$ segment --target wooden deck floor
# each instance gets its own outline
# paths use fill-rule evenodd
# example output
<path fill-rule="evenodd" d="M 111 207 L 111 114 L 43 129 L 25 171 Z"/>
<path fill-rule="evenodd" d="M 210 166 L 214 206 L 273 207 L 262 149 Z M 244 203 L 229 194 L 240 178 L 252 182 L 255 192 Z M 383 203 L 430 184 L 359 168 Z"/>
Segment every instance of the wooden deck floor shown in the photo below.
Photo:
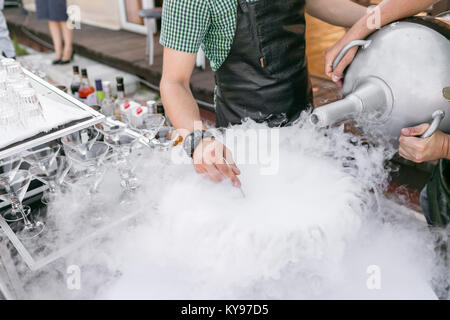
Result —
<path fill-rule="evenodd" d="M 155 49 L 155 62 L 153 66 L 148 66 L 148 58 L 145 54 L 145 36 L 127 31 L 114 31 L 82 24 L 81 30 L 75 30 L 74 41 L 74 46 L 76 53 L 100 62 L 136 75 L 157 86 L 161 78 L 162 60 L 162 46 L 156 45 Z M 324 51 L 342 36 L 345 31 L 341 28 L 333 27 L 308 16 L 307 23 L 307 41 L 308 47 L 307 51 L 315 96 L 315 105 L 321 105 L 331 100 L 335 100 L 339 95 L 339 91 L 334 84 L 326 79 L 323 73 L 323 59 Z M 35 14 L 31 13 L 26 17 L 17 9 L 9 8 L 4 11 L 11 33 L 20 40 L 30 39 L 29 32 L 47 42 L 51 42 L 47 23 L 36 19 Z M 196 98 L 210 103 L 213 101 L 214 79 L 212 70 L 208 66 L 205 71 L 195 69 L 191 82 L 192 90 Z"/>

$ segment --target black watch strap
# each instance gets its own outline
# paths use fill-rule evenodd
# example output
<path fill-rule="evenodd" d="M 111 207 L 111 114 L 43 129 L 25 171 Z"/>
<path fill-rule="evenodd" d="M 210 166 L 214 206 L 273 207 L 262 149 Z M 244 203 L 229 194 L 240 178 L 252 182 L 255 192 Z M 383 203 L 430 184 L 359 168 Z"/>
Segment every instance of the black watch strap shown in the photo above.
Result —
<path fill-rule="evenodd" d="M 183 147 L 186 153 L 192 158 L 195 150 L 202 140 L 206 138 L 214 138 L 214 136 L 212 133 L 205 130 L 195 130 L 189 134 L 185 139 L 183 145 Z"/>

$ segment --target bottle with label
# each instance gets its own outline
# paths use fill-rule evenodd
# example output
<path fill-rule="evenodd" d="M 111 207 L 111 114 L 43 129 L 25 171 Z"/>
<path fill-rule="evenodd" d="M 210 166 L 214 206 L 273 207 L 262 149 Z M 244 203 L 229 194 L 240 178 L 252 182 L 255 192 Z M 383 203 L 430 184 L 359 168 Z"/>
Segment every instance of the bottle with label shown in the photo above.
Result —
<path fill-rule="evenodd" d="M 82 74 L 80 87 L 78 91 L 79 98 L 82 100 L 86 100 L 89 95 L 95 92 L 93 86 L 91 86 L 86 69 L 82 69 L 81 71 L 81 75 Z"/>
<path fill-rule="evenodd" d="M 73 66 L 73 78 L 71 84 L 71 92 L 73 96 L 77 97 L 78 92 L 80 88 L 81 80 L 81 79 L 78 66 Z"/>
<path fill-rule="evenodd" d="M 157 112 L 157 102 L 154 100 L 150 100 L 146 102 L 147 108 L 148 108 L 148 112 L 152 114 L 156 114 Z"/>
<path fill-rule="evenodd" d="M 99 102 L 100 106 L 105 97 L 104 93 L 103 84 L 101 79 L 96 79 L 95 82 L 96 95 L 98 100 L 98 104 Z"/>
<path fill-rule="evenodd" d="M 117 97 L 115 101 L 114 108 L 114 115 L 118 120 L 122 120 L 121 111 L 121 106 L 126 102 L 125 97 L 125 93 L 124 89 L 123 78 L 121 83 L 117 77 Z"/>
<path fill-rule="evenodd" d="M 106 81 L 104 83 L 103 81 L 104 98 L 102 102 L 101 103 L 101 111 L 105 116 L 109 117 L 114 115 L 114 102 L 112 98 L 111 91 L 111 83 Z"/>

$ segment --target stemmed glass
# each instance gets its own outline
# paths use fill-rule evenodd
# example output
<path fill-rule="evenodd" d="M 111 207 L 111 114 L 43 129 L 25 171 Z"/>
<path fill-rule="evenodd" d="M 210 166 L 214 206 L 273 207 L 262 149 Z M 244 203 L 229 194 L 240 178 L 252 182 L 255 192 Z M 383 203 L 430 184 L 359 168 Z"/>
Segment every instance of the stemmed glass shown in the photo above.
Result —
<path fill-rule="evenodd" d="M 19 169 L 22 162 L 22 157 L 13 156 L 0 160 L 0 183 L 6 191 L 11 189 L 10 184 Z M 21 216 L 17 215 L 17 211 L 13 211 L 9 210 L 3 214 L 4 219 L 9 222 L 15 222 L 21 220 Z M 29 213 L 32 210 L 27 207 L 26 206 L 25 211 Z"/>
<path fill-rule="evenodd" d="M 136 130 L 150 141 L 156 136 L 159 130 L 164 124 L 166 120 L 164 116 L 157 114 L 149 114 L 140 124 L 136 125 L 131 125 L 132 129 Z"/>
<path fill-rule="evenodd" d="M 133 151 L 133 148 L 138 140 L 138 138 L 132 136 L 127 134 L 120 134 L 115 140 L 113 136 L 105 136 L 104 140 L 115 152 L 114 160 L 114 165 L 118 168 L 121 180 L 121 185 L 125 192 L 125 197 L 127 197 L 134 191 L 139 187 L 138 181 L 134 173 L 134 168 L 132 164 L 129 160 L 129 158 Z"/>
<path fill-rule="evenodd" d="M 36 178 L 46 183 L 48 187 L 48 191 L 45 192 L 41 200 L 42 203 L 48 205 L 51 201 L 55 199 L 57 191 L 63 182 L 64 178 L 70 169 L 70 164 L 64 156 L 58 156 L 54 158 L 49 158 L 46 160 L 41 162 L 40 165 L 35 165 L 29 169 L 30 173 Z"/>
<path fill-rule="evenodd" d="M 95 129 L 99 131 L 104 137 L 109 137 L 113 139 L 113 140 L 117 140 L 120 135 L 124 133 L 124 132 L 127 127 L 127 125 L 119 121 L 111 119 L 110 117 L 110 122 L 103 122 L 96 125 L 95 124 Z"/>
<path fill-rule="evenodd" d="M 103 161 L 109 150 L 109 146 L 103 142 L 94 142 L 89 150 L 86 149 L 86 153 L 80 153 L 73 149 L 69 150 L 66 155 L 70 160 L 72 164 L 72 169 L 69 173 L 66 183 L 71 186 L 74 186 L 81 180 L 92 182 L 91 187 L 87 190 L 91 196 L 97 192 L 98 186 L 105 172 L 105 169 L 100 169 L 103 163 Z"/>
<path fill-rule="evenodd" d="M 29 207 L 25 208 L 22 204 L 23 199 L 29 187 L 32 177 L 31 173 L 25 170 L 18 170 L 10 182 L 11 183 L 0 183 L 0 199 L 4 201 L 10 200 L 12 209 L 10 211 L 9 216 L 16 217 L 22 217 L 19 219 L 15 219 L 16 221 L 23 220 L 24 224 L 24 227 L 22 231 L 17 234 L 18 238 L 23 239 L 31 239 L 41 234 L 45 227 L 45 226 L 41 221 L 32 222 L 27 218 L 31 211 Z"/>
<path fill-rule="evenodd" d="M 40 167 L 43 170 L 45 170 L 45 164 L 54 160 L 59 154 L 61 149 L 61 145 L 57 144 L 53 145 L 43 145 L 33 148 L 29 150 L 24 154 L 23 159 L 33 167 L 36 166 Z"/>
<path fill-rule="evenodd" d="M 153 147 L 158 149 L 162 151 L 167 150 L 168 150 L 172 147 L 175 146 L 180 137 L 176 129 L 172 127 L 164 126 L 160 127 L 155 137 L 151 140 L 150 141 L 150 145 Z"/>
<path fill-rule="evenodd" d="M 71 134 L 61 138 L 62 143 L 65 151 L 67 154 L 70 150 L 74 150 L 82 155 L 85 155 L 91 148 L 94 143 L 98 140 L 100 134 L 99 131 L 92 128 L 88 128 Z"/>

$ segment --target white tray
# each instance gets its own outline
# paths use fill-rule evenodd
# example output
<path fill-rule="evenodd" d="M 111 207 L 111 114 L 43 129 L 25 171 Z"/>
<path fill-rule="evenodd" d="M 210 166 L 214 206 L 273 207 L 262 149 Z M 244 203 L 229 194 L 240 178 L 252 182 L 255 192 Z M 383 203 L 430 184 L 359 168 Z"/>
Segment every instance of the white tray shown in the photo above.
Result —
<path fill-rule="evenodd" d="M 48 106 L 43 105 L 44 109 L 51 109 L 60 106 L 62 110 L 67 110 L 67 119 L 61 118 L 61 114 L 54 128 L 49 127 L 44 124 L 42 132 L 33 127 L 26 133 L 21 132 L 20 139 L 12 139 L 11 136 L 7 137 L 2 137 L 7 140 L 2 140 L 0 136 L 0 159 L 19 153 L 26 150 L 51 141 L 80 130 L 84 128 L 92 126 L 103 121 L 105 117 L 88 106 L 67 94 L 23 68 L 24 73 L 40 98 L 42 104 L 49 102 Z"/>

